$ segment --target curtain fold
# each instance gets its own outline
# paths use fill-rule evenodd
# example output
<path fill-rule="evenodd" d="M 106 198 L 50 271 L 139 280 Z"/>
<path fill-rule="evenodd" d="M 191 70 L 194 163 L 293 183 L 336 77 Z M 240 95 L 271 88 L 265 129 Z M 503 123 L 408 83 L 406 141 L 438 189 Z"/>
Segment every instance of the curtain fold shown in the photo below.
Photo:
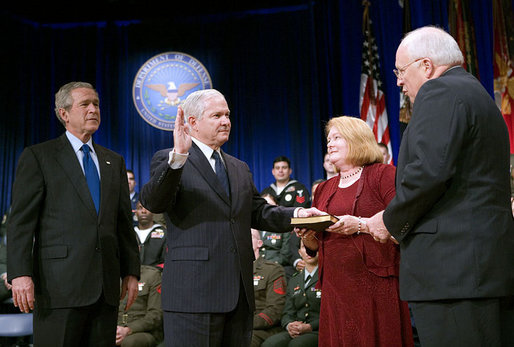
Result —
<path fill-rule="evenodd" d="M 201 61 L 211 75 L 213 86 L 225 95 L 231 109 L 232 132 L 224 150 L 248 163 L 258 189 L 262 190 L 274 180 L 271 174 L 272 162 L 276 156 L 285 155 L 291 159 L 294 177 L 309 187 L 314 180 L 324 177 L 322 163 L 325 146 L 324 124 L 334 115 L 359 115 L 359 92 L 362 36 L 361 31 L 362 8 L 361 1 L 330 0 L 306 1 L 303 5 L 275 9 L 183 18 L 178 14 L 170 14 L 169 21 L 123 21 L 42 25 L 10 14 L 5 10 L 0 13 L 2 34 L 0 40 L 3 49 L 1 71 L 3 77 L 0 125 L 0 166 L 1 172 L 0 213 L 8 210 L 17 159 L 24 147 L 59 136 L 64 130 L 56 118 L 54 110 L 54 94 L 61 85 L 73 80 L 92 82 L 99 92 L 102 123 L 94 137 L 95 141 L 123 155 L 128 168 L 134 170 L 138 189 L 149 179 L 149 164 L 156 150 L 173 146 L 172 133 L 151 127 L 137 113 L 132 100 L 132 84 L 137 71 L 147 59 L 162 52 L 175 51 L 186 53 Z M 402 10 L 397 0 L 371 0 L 372 18 L 379 51 L 393 153 L 396 159 L 400 142 L 398 89 L 393 72 L 396 48 L 402 37 Z M 492 95 L 492 7 L 485 0 L 469 0 L 477 35 L 477 55 L 482 82 Z M 411 0 L 412 28 L 434 23 L 447 29 L 447 0 Z"/>

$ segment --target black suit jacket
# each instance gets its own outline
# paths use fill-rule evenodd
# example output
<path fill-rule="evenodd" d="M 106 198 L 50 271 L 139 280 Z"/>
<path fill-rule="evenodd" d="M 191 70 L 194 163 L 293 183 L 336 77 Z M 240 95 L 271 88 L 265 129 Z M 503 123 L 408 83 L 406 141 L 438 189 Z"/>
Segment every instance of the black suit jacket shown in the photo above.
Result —
<path fill-rule="evenodd" d="M 514 293 L 514 224 L 509 202 L 510 193 L 509 176 L 509 141 L 506 125 L 497 107 L 480 82 L 459 66 L 448 71 L 438 78 L 426 82 L 420 89 L 415 100 L 412 118 L 403 136 L 398 160 L 396 186 L 396 196 L 385 210 L 384 221 L 387 228 L 400 243 L 401 251 L 400 280 L 400 293 L 403 300 L 431 300 L 506 296 Z"/>
<path fill-rule="evenodd" d="M 35 286 L 36 306 L 50 308 L 77 307 L 95 303 L 103 291 L 107 304 L 119 306 L 120 277 L 130 275 L 139 276 L 139 260 L 137 244 L 130 219 L 130 204 L 124 159 L 121 156 L 101 146 L 94 144 L 100 166 L 101 188 L 100 212 L 98 216 L 91 197 L 83 171 L 70 143 L 65 134 L 56 139 L 26 148 L 19 159 L 12 195 L 12 207 L 8 227 L 8 280 L 21 276 L 32 276 Z"/>
<path fill-rule="evenodd" d="M 141 203 L 149 210 L 155 213 L 166 213 L 168 231 L 167 238 L 168 251 L 165 261 L 162 283 L 163 290 L 162 303 L 163 309 L 169 311 L 196 313 L 220 313 L 232 311 L 236 306 L 242 280 L 250 309 L 255 310 L 252 280 L 254 253 L 252 248 L 250 228 L 274 231 L 288 230 L 294 209 L 268 205 L 260 196 L 254 185 L 252 176 L 246 163 L 222 152 L 230 183 L 231 197 L 227 196 L 206 157 L 193 142 L 187 161 L 181 169 L 176 170 L 169 167 L 168 162 L 170 149 L 160 151 L 155 154 L 151 165 L 151 179 L 140 192 Z"/>

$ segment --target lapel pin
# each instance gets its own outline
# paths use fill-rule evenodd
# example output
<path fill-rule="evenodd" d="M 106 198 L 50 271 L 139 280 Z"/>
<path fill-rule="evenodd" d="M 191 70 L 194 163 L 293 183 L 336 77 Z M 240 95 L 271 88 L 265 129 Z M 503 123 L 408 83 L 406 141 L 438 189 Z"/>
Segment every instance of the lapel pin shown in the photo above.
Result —
<path fill-rule="evenodd" d="M 111 164 L 110 161 L 106 161 L 106 164 L 109 165 Z"/>

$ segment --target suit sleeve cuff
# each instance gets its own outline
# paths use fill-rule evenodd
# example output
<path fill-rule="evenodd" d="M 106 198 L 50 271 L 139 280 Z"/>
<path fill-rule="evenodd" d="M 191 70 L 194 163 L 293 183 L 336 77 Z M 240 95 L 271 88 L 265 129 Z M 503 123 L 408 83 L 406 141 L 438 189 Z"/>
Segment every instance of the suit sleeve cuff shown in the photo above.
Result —
<path fill-rule="evenodd" d="M 189 153 L 185 154 L 176 153 L 174 149 L 173 150 L 169 152 L 169 158 L 168 163 L 171 169 L 178 169 L 182 168 L 186 161 L 189 155 Z"/>

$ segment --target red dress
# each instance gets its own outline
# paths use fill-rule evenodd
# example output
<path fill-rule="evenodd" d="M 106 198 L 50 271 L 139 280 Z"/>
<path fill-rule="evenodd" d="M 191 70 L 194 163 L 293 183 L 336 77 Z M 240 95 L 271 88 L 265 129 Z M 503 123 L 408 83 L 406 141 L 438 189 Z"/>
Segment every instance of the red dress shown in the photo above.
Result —
<path fill-rule="evenodd" d="M 319 337 L 319 346 L 349 347 L 382 346 L 388 347 L 401 346 L 413 346 L 412 327 L 407 303 L 399 299 L 398 273 L 400 256 L 398 246 L 391 242 L 383 244 L 376 241 L 368 234 L 354 234 L 350 236 L 324 232 L 318 234 L 319 244 L 319 266 L 320 278 L 317 286 L 322 290 Z M 338 188 L 339 175 L 319 185 L 314 198 L 313 206 L 334 215 L 349 215 L 369 217 L 384 209 L 395 194 L 394 183 L 395 167 L 388 165 L 374 164 L 364 168 L 359 180 L 348 188 Z"/>

